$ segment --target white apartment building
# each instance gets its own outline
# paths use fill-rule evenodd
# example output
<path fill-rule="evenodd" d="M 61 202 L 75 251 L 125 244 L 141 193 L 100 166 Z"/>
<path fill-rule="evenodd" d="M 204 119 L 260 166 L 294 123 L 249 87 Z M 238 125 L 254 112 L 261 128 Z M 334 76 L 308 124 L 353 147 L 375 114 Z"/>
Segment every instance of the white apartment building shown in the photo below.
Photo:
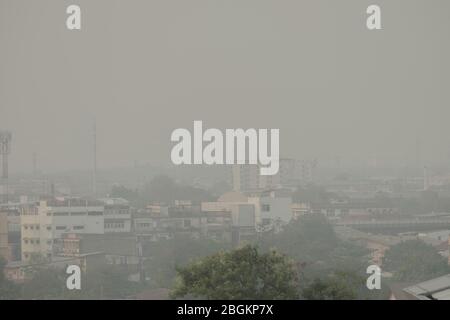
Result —
<path fill-rule="evenodd" d="M 289 222 L 292 217 L 292 201 L 290 193 L 288 190 L 279 189 L 265 192 L 255 192 L 250 196 L 246 196 L 238 192 L 230 192 L 226 193 L 220 197 L 217 202 L 202 202 L 201 207 L 202 211 L 218 211 L 222 210 L 231 211 L 233 218 L 233 224 L 236 226 L 250 226 L 251 223 L 254 227 L 261 225 L 269 225 L 275 220 L 285 223 Z"/>
<path fill-rule="evenodd" d="M 27 261 L 35 254 L 39 254 L 51 258 L 55 251 L 55 246 L 63 233 L 68 232 L 98 234 L 104 234 L 104 206 L 98 202 L 91 202 L 86 200 L 73 198 L 67 199 L 55 199 L 48 201 L 41 201 L 34 205 L 24 208 L 21 215 L 21 232 L 22 260 Z"/>
<path fill-rule="evenodd" d="M 257 225 L 269 225 L 275 221 L 279 221 L 283 223 L 288 223 L 292 218 L 292 199 L 289 193 L 287 193 L 283 190 L 276 190 L 268 192 L 262 192 L 262 193 L 253 195 L 248 198 L 248 202 L 253 204 L 255 207 L 255 219 Z"/>

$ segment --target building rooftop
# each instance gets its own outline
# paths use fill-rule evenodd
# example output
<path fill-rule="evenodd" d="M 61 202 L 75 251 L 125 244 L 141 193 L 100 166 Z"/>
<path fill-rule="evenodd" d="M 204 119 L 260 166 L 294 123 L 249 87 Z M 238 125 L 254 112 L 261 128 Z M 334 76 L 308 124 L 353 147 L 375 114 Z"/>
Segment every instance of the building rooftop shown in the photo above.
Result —
<path fill-rule="evenodd" d="M 413 295 L 416 299 L 423 300 L 450 300 L 450 274 L 436 278 L 413 285 L 404 289 L 403 290 L 407 293 Z"/>

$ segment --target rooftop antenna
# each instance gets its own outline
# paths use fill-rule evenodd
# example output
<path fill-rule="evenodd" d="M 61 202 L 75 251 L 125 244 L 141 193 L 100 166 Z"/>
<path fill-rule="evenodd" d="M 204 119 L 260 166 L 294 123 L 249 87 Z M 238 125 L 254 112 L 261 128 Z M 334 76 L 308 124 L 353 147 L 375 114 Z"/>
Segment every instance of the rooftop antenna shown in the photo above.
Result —
<path fill-rule="evenodd" d="M 4 181 L 5 188 L 4 201 L 6 204 L 8 201 L 8 192 L 9 194 L 8 185 L 8 180 L 9 176 L 8 171 L 9 171 L 8 162 L 8 158 L 11 151 L 11 144 L 12 136 L 11 132 L 7 131 L 0 131 L 0 153 L 2 160 L 2 178 Z"/>

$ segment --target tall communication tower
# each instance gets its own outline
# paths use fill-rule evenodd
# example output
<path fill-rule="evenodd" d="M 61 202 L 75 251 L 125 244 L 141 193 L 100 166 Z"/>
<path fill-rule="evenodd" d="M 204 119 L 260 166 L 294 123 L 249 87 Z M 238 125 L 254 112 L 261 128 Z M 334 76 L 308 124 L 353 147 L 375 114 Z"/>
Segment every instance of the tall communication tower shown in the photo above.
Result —
<path fill-rule="evenodd" d="M 9 171 L 8 164 L 8 158 L 11 151 L 11 144 L 12 136 L 11 132 L 7 131 L 0 131 L 0 153 L 2 160 L 2 178 L 5 189 L 4 190 L 4 202 L 8 202 L 8 192 L 9 194 L 8 185 L 8 179 L 9 175 L 8 172 Z"/>
<path fill-rule="evenodd" d="M 92 190 L 94 197 L 96 196 L 97 192 L 97 140 L 96 125 L 96 121 L 94 118 L 93 133 L 93 163 L 92 182 Z"/>

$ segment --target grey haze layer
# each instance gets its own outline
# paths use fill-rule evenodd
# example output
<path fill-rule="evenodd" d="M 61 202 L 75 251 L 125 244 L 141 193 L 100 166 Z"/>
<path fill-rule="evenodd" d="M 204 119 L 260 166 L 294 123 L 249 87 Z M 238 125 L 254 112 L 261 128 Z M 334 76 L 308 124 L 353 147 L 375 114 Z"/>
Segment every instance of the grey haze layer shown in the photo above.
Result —
<path fill-rule="evenodd" d="M 423 1 L 414 0 L 374 1 L 382 8 L 383 30 L 368 31 L 366 27 L 366 9 L 373 1 L 358 0 L 330 1 L 319 0 L 297 1 L 250 0 L 212 1 L 203 0 L 117 1 L 109 0 L 77 1 L 82 10 L 83 29 L 76 33 L 65 28 L 66 10 L 71 1 L 50 1 L 0 0 L 0 128 L 12 131 L 14 140 L 10 163 L 11 172 L 31 171 L 33 150 L 37 152 L 41 169 L 48 171 L 91 167 L 93 120 L 97 122 L 98 164 L 102 168 L 128 165 L 136 161 L 166 165 L 170 163 L 170 135 L 173 130 L 190 126 L 195 119 L 201 119 L 208 128 L 280 128 L 280 157 L 317 157 L 323 161 L 337 157 L 353 163 L 364 163 L 375 156 L 381 162 L 409 165 L 413 162 L 419 140 L 421 157 L 428 163 L 448 163 L 450 150 L 449 104 L 450 67 L 449 56 L 450 4 L 447 0 Z"/>

